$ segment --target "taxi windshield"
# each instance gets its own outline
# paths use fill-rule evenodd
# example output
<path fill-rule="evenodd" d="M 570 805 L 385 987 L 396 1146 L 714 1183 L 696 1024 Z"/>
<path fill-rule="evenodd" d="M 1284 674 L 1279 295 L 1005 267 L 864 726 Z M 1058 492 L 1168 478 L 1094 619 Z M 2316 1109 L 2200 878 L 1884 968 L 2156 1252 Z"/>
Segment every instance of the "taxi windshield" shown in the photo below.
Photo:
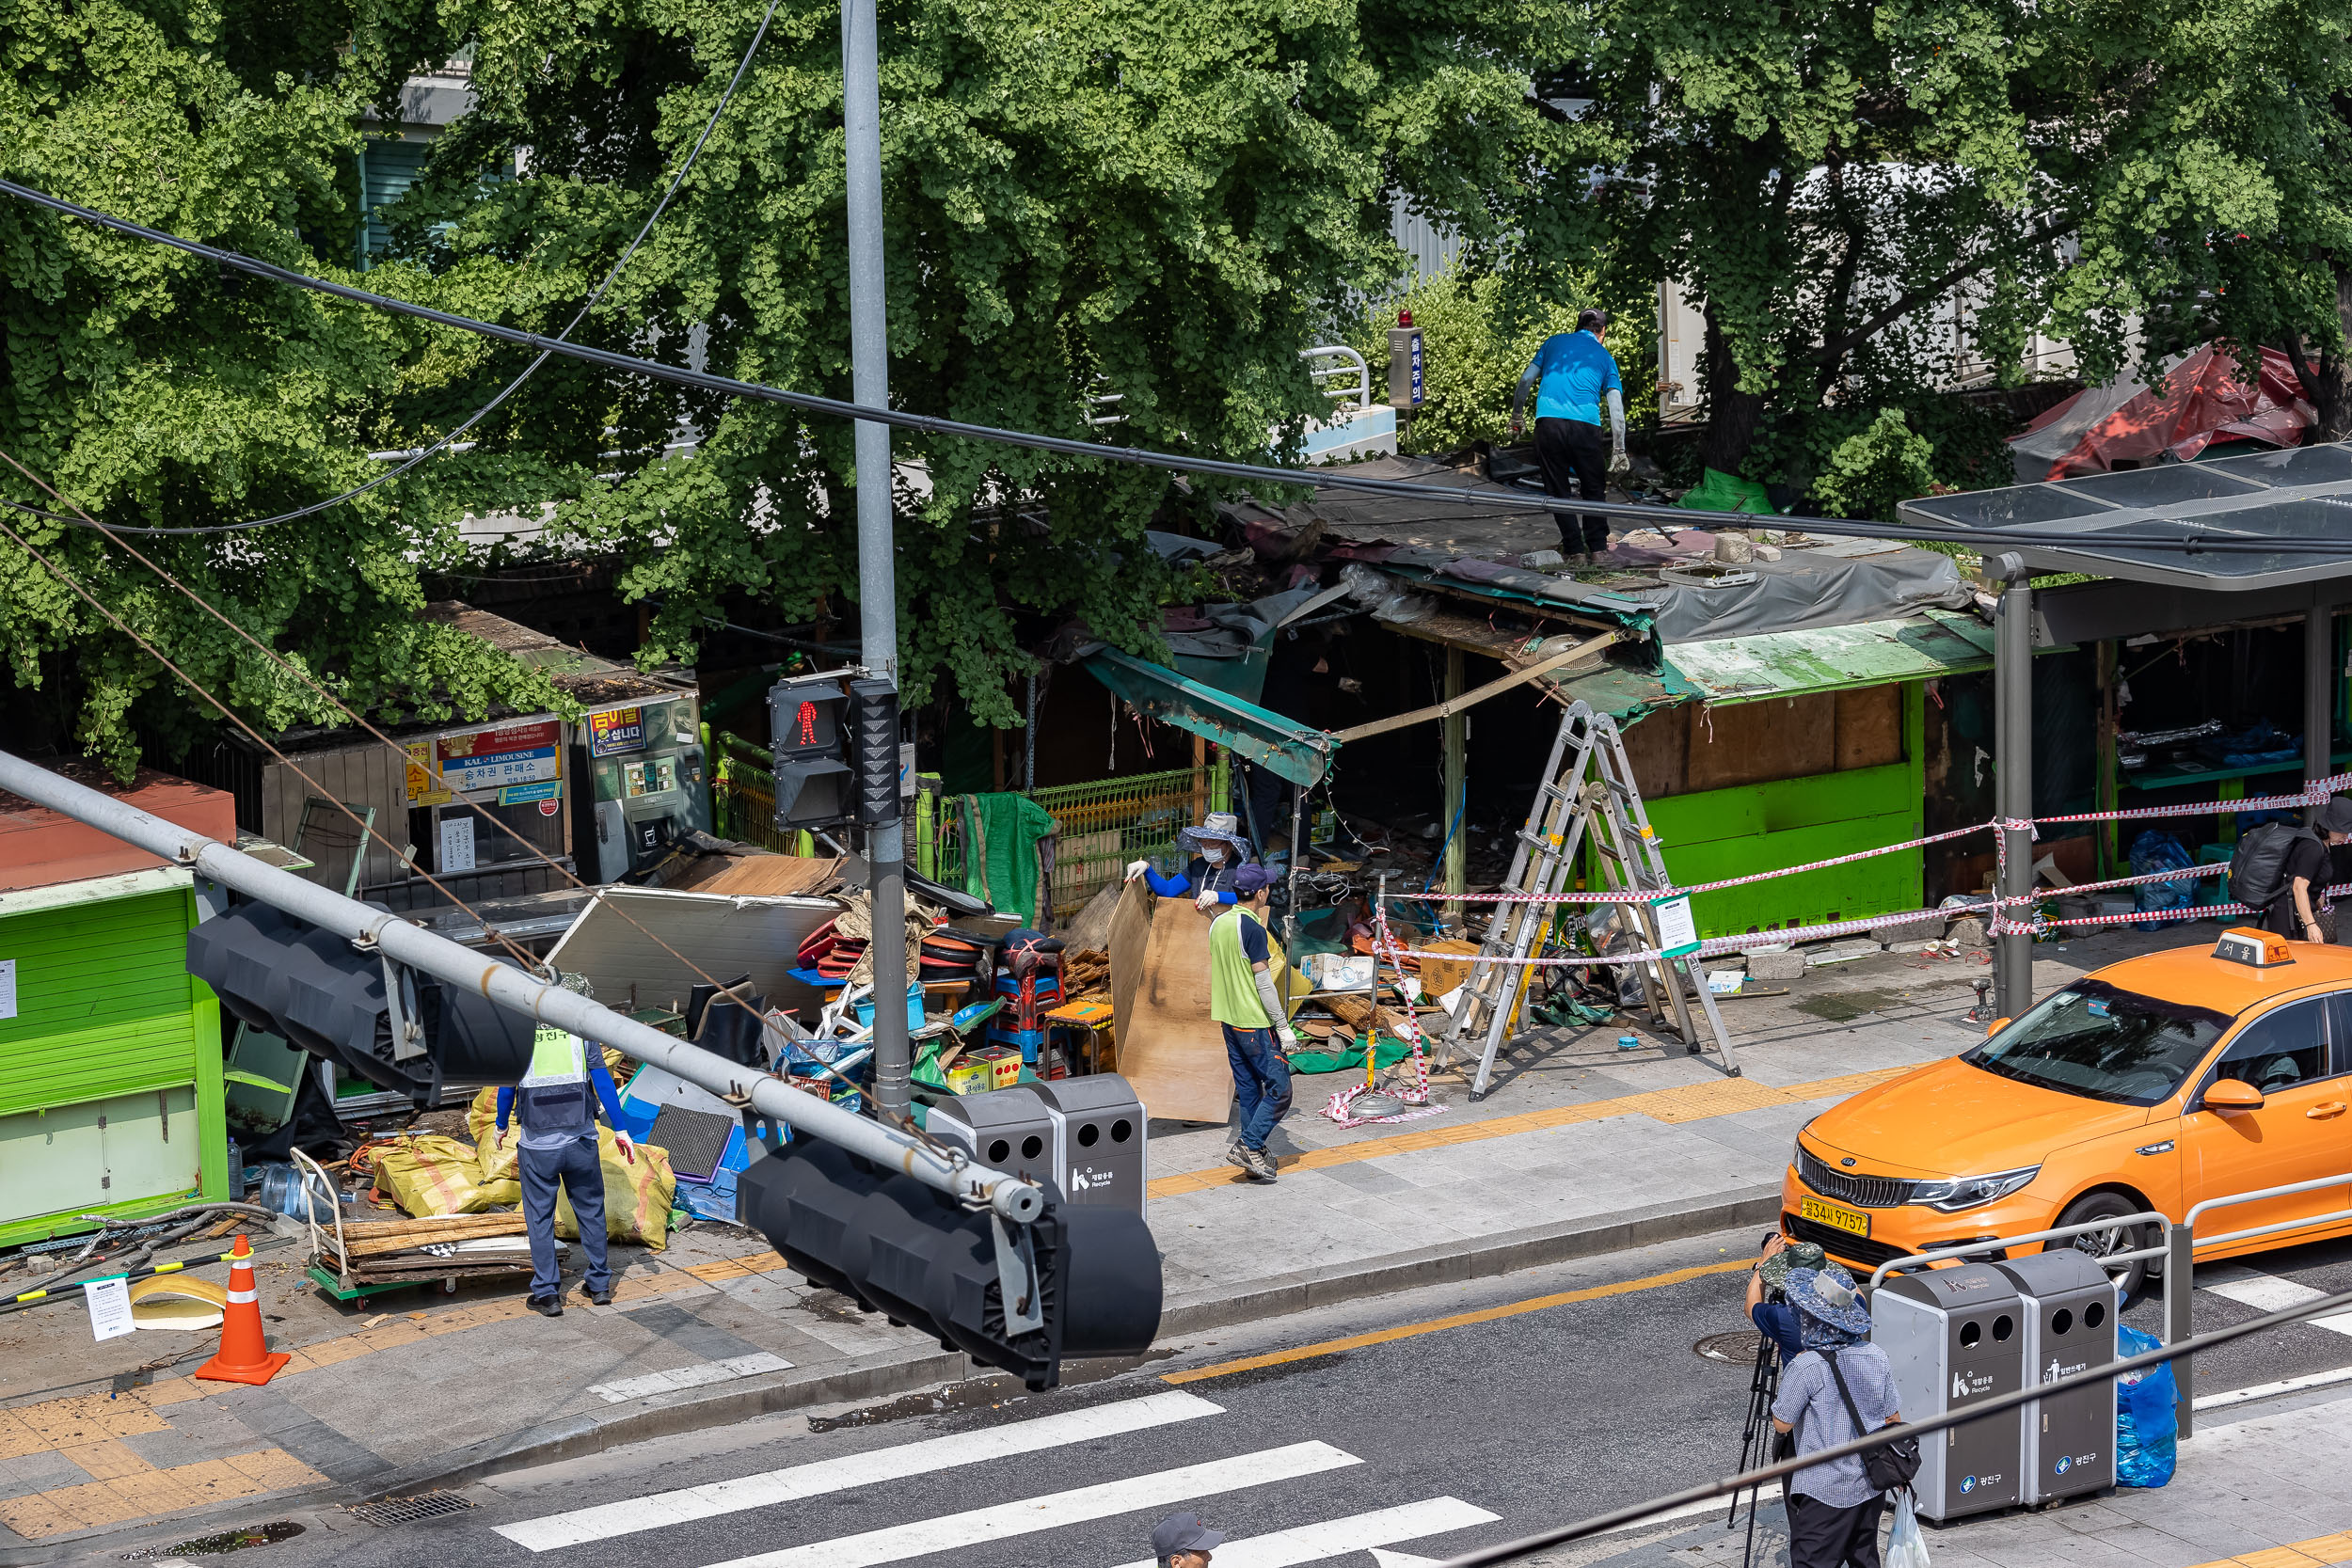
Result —
<path fill-rule="evenodd" d="M 2057 991 L 1962 1059 L 1988 1071 L 2048 1088 L 2114 1102 L 2149 1107 L 2169 1098 L 2198 1066 L 2230 1021 L 2220 1013 L 2141 995 L 2087 977 Z"/>

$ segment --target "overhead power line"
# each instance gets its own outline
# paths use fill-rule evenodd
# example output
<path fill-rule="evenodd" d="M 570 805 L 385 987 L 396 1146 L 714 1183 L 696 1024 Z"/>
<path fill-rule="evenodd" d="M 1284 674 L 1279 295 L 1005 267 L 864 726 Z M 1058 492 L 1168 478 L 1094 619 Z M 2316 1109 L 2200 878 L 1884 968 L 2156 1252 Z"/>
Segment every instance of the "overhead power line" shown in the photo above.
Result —
<path fill-rule="evenodd" d="M 1442 505 L 1558 509 L 1649 520 L 1670 529 L 1798 529 L 1826 536 L 1961 544 L 1974 549 L 2060 549 L 2069 541 L 2028 531 L 1998 529 L 1936 530 L 1850 520 L 1692 510 L 1643 503 L 1539 497 L 1498 484 L 1446 486 L 1355 475 L 1343 467 L 1297 468 L 1121 447 L 853 403 L 757 384 L 567 341 L 310 277 L 225 248 L 187 239 L 1 179 L 0 194 L 271 280 L 625 373 L 850 421 L 865 420 L 930 435 L 970 439 L 1066 456 L 1236 481 L 1385 496 Z M 2153 535 L 2110 529 L 2094 535 L 2097 545 L 2187 554 L 2311 554 L 2342 557 L 2347 547 L 2338 540 L 2261 539 L 2228 534 Z"/>

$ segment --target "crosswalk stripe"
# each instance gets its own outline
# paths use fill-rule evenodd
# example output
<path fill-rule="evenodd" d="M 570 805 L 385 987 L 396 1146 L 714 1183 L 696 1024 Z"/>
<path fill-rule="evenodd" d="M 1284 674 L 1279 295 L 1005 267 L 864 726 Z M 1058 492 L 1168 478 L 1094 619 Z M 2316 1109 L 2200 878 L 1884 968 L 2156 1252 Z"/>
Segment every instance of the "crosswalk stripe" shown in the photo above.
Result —
<path fill-rule="evenodd" d="M 2198 1288 L 2263 1312 L 2275 1312 L 2323 1298 L 2328 1292 L 2294 1281 L 2235 1266 L 2223 1273 L 2220 1278 L 2200 1278 Z M 2352 1313 L 2341 1313 L 2305 1320 L 2308 1323 L 2342 1334 L 2352 1335 Z"/>
<path fill-rule="evenodd" d="M 1311 1441 L 931 1518 L 731 1560 L 713 1568 L 866 1568 L 1133 1513 L 1151 1511 L 1186 1500 L 1318 1474 L 1360 1464 L 1359 1459 L 1323 1442 Z"/>
<path fill-rule="evenodd" d="M 1215 1568 L 1292 1568 L 1338 1556 L 1492 1522 L 1500 1516 L 1450 1496 L 1228 1542 L 1214 1549 Z M 1122 1568 L 1156 1568 L 1156 1560 L 1146 1558 Z"/>
<path fill-rule="evenodd" d="M 897 1446 L 728 1481 L 709 1483 L 496 1527 L 497 1533 L 532 1551 L 547 1551 L 923 1474 L 941 1469 L 1022 1455 L 1075 1443 L 1120 1435 L 1222 1413 L 1222 1406 L 1187 1393 L 1168 1392 Z"/>

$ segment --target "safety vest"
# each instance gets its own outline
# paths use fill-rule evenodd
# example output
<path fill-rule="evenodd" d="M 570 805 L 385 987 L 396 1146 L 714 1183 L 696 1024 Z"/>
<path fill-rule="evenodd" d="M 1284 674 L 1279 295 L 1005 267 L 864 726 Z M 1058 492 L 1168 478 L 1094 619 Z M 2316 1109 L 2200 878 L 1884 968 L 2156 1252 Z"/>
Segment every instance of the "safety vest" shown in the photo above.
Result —
<path fill-rule="evenodd" d="M 516 1110 L 520 1126 L 528 1132 L 564 1133 L 581 1137 L 595 1136 L 595 1119 L 583 1042 L 579 1037 L 562 1029 L 542 1026 L 536 1030 L 531 1067 L 516 1090 Z"/>
<path fill-rule="evenodd" d="M 1262 925 L 1253 914 L 1237 905 L 1227 910 L 1212 923 L 1209 935 L 1212 1020 L 1220 1023 L 1246 1029 L 1263 1029 L 1273 1026 L 1257 990 L 1253 967 L 1242 944 L 1240 922 L 1246 919 Z M 1279 964 L 1269 937 L 1270 973 L 1279 974 L 1274 965 Z"/>

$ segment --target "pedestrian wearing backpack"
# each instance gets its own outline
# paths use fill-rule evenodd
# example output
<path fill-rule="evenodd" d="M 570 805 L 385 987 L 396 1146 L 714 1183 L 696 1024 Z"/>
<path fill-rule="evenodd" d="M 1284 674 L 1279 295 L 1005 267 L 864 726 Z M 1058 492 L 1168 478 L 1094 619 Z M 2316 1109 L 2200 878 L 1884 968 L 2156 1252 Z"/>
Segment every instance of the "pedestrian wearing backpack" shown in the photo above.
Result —
<path fill-rule="evenodd" d="M 2286 823 L 2265 824 L 2249 831 L 2233 861 L 2230 887 L 2233 900 L 2262 909 L 2261 928 L 2288 939 L 2323 942 L 2332 940 L 2333 912 L 2325 891 L 2333 879 L 2330 848 L 2352 839 L 2352 800 L 2338 796 L 2324 803 L 2308 830 Z"/>

